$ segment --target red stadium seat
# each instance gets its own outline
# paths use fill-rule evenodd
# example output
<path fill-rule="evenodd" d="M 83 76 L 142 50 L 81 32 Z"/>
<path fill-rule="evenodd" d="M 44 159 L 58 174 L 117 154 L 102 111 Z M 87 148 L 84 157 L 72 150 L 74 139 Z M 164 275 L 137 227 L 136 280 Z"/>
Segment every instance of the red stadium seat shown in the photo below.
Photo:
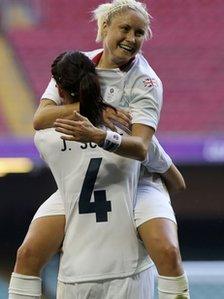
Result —
<path fill-rule="evenodd" d="M 153 67 L 160 76 L 164 84 L 164 104 L 161 118 L 160 133 L 176 132 L 191 133 L 222 132 L 224 128 L 224 106 L 221 77 L 224 67 L 224 61 L 222 57 L 224 50 L 224 42 L 222 36 L 222 29 L 224 21 L 222 13 L 224 8 L 224 3 L 220 1 L 186 1 L 182 2 L 161 0 L 153 2 L 149 8 L 153 16 L 152 25 L 154 36 L 152 40 L 145 43 L 144 53 Z M 90 50 L 96 48 L 94 41 L 96 33 L 95 25 L 89 23 L 90 12 L 100 1 L 91 0 L 89 6 L 82 0 L 73 1 L 65 0 L 58 0 L 56 5 L 54 0 L 44 0 L 43 21 L 39 26 L 21 30 L 15 30 L 9 33 L 9 37 L 21 60 L 33 86 L 38 100 L 50 77 L 50 63 L 57 54 L 65 50 L 74 49 Z"/>

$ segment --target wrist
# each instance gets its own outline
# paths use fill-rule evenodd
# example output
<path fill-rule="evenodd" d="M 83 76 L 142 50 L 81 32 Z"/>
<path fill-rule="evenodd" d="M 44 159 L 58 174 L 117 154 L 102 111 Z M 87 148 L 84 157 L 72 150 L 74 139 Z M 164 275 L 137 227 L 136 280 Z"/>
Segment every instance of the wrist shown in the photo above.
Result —
<path fill-rule="evenodd" d="M 105 131 L 101 129 L 97 129 L 97 131 L 94 135 L 94 139 L 93 142 L 100 146 L 102 146 L 102 143 L 103 145 L 106 137 L 106 131 Z"/>
<path fill-rule="evenodd" d="M 112 152 L 116 151 L 119 147 L 121 145 L 122 139 L 121 135 L 116 132 L 110 131 L 108 130 L 106 133 L 106 135 L 103 142 L 102 142 L 97 145 L 101 147 L 105 150 Z"/>

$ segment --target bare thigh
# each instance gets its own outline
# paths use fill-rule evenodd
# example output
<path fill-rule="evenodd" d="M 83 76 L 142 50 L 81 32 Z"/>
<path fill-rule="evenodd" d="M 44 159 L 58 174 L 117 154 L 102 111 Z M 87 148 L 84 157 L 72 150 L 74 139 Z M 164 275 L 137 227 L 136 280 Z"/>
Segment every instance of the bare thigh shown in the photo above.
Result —
<path fill-rule="evenodd" d="M 183 271 L 182 263 L 179 248 L 178 236 L 177 231 L 177 226 L 174 222 L 169 219 L 163 218 L 156 218 L 148 221 L 139 226 L 138 231 L 142 240 L 143 240 L 145 246 L 152 259 L 156 265 L 158 271 L 160 275 L 175 276 L 182 275 Z"/>
<path fill-rule="evenodd" d="M 26 236 L 24 240 L 17 253 L 17 257 L 16 264 L 14 270 L 15 272 L 27 275 L 36 275 L 50 258 L 59 251 L 64 238 L 65 216 L 63 215 L 58 215 L 56 216 L 51 216 L 41 217 L 36 219 L 31 223 Z"/>

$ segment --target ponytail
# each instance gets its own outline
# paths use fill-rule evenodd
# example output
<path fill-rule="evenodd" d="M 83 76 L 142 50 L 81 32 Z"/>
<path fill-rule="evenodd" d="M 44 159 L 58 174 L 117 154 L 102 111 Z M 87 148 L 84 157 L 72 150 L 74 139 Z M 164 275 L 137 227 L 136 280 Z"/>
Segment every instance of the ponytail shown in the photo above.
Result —
<path fill-rule="evenodd" d="M 102 123 L 103 110 L 107 107 L 112 107 L 115 111 L 116 109 L 104 102 L 102 98 L 101 93 L 100 86 L 94 63 L 86 56 L 80 52 L 64 52 L 57 57 L 53 63 L 51 69 L 52 75 L 56 81 L 57 84 L 69 95 L 71 103 L 80 102 L 80 113 L 91 121 L 93 125 L 97 126 Z"/>
<path fill-rule="evenodd" d="M 101 94 L 99 82 L 97 75 L 93 73 L 86 73 L 83 77 L 80 83 L 79 95 L 80 109 L 80 114 L 86 117 L 90 120 L 93 125 L 97 126 L 102 123 L 102 116 L 103 110 L 108 106 L 105 102 L 104 104 Z"/>

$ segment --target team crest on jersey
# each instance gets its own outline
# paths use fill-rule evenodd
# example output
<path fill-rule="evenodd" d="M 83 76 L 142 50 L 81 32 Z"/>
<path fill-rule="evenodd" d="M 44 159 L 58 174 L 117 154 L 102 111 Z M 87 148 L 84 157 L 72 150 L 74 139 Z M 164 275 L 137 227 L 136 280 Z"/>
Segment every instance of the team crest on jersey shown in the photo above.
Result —
<path fill-rule="evenodd" d="M 151 78 L 147 78 L 144 80 L 143 81 L 145 87 L 150 87 L 157 86 L 157 83 L 155 79 Z"/>

